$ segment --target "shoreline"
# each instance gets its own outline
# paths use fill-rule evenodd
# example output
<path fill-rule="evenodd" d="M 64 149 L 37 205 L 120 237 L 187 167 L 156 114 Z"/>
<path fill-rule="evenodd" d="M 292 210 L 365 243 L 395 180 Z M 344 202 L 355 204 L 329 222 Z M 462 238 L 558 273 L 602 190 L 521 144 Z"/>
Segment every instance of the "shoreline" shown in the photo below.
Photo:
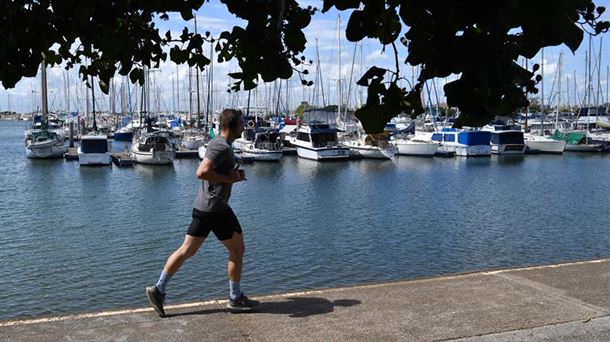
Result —
<path fill-rule="evenodd" d="M 484 340 L 486 336 L 493 340 L 503 336 L 524 336 L 533 340 L 552 333 L 579 339 L 594 334 L 595 338 L 610 336 L 610 327 L 606 322 L 610 312 L 610 300 L 608 296 L 610 272 L 610 258 L 604 258 L 555 264 L 483 271 L 407 280 L 252 297 L 261 301 L 260 309 L 246 315 L 231 315 L 225 308 L 226 300 L 214 300 L 167 305 L 167 318 L 159 318 L 150 307 L 95 312 L 69 315 L 0 321 L 0 337 L 5 336 L 10 340 L 51 340 L 71 338 L 93 340 L 105 340 L 123 338 L 142 340 L 163 340 L 168 333 L 177 334 L 176 328 L 180 325 L 180 336 L 188 340 L 197 338 L 234 339 L 234 331 L 221 329 L 224 325 L 240 321 L 239 337 L 245 335 L 254 340 L 325 340 L 329 339 L 372 340 L 386 339 L 419 340 L 469 339 Z M 203 324 L 205 330 L 198 329 Z"/>

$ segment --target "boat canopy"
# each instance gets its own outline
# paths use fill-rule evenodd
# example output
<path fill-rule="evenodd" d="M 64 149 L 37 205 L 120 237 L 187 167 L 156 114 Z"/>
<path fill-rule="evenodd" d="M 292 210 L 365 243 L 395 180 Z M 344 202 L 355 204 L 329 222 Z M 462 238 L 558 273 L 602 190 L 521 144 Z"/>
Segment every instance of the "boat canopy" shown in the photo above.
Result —
<path fill-rule="evenodd" d="M 108 152 L 108 144 L 106 139 L 81 139 L 80 144 L 81 151 L 84 153 L 104 153 Z"/>
<path fill-rule="evenodd" d="M 470 146 L 479 145 L 490 145 L 491 132 L 485 131 L 463 131 L 458 133 L 458 143 Z"/>
<path fill-rule="evenodd" d="M 502 132 L 495 132 L 491 134 L 491 143 L 496 145 L 515 144 L 524 144 L 524 136 L 522 132 L 514 131 L 506 131 Z"/>
<path fill-rule="evenodd" d="M 521 131 L 521 127 L 518 125 L 513 125 L 506 124 L 502 125 L 495 125 L 493 126 L 495 131 L 508 131 L 512 130 Z"/>
<path fill-rule="evenodd" d="M 311 134 L 315 134 L 324 133 L 328 134 L 329 133 L 334 133 L 343 132 L 343 131 L 337 128 L 332 128 L 328 126 L 330 125 L 324 124 L 318 124 L 314 125 L 309 125 L 310 131 Z"/>

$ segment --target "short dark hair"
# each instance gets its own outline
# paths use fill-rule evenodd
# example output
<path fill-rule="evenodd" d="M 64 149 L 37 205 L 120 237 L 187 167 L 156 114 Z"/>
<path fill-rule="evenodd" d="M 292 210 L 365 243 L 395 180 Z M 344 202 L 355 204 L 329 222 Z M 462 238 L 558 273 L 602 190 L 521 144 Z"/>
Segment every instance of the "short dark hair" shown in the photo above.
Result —
<path fill-rule="evenodd" d="M 220 119 L 220 126 L 221 130 L 225 128 L 232 130 L 236 129 L 240 120 L 242 119 L 242 115 L 241 111 L 233 109 L 225 109 L 221 112 Z"/>

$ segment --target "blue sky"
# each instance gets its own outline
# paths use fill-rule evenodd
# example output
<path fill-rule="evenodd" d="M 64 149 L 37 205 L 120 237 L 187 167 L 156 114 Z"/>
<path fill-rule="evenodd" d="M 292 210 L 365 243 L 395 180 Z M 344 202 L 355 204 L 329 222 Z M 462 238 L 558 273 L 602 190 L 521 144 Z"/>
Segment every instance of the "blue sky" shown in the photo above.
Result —
<path fill-rule="evenodd" d="M 350 13 L 331 10 L 327 13 L 318 12 L 307 29 L 308 47 L 305 53 L 306 57 L 315 61 L 316 53 L 316 40 L 319 51 L 325 98 L 326 103 L 336 103 L 338 92 L 338 78 L 342 79 L 343 97 L 346 98 L 351 83 L 349 106 L 357 105 L 364 95 L 362 87 L 355 86 L 355 82 L 361 73 L 373 65 L 393 67 L 394 61 L 392 52 L 384 53 L 381 46 L 373 40 L 366 40 L 356 48 L 345 39 L 345 29 Z M 576 73 L 576 89 L 581 101 L 585 87 L 585 56 L 589 41 L 585 38 L 579 50 L 574 54 L 564 46 L 545 48 L 545 103 L 551 98 L 556 102 L 557 96 L 550 93 L 557 74 L 559 55 L 563 51 L 562 84 L 562 103 L 569 97 L 574 103 L 574 73 Z M 188 68 L 168 62 L 161 66 L 160 71 L 152 73 L 151 109 L 155 110 L 157 106 L 163 111 L 177 109 L 188 112 Z M 69 109 L 84 112 L 85 88 L 79 83 L 76 69 L 66 72 L 61 67 L 48 69 L 49 99 L 50 111 L 68 110 L 65 82 L 69 81 Z M 22 80 L 14 89 L 5 90 L 0 86 L 0 111 L 11 109 L 20 112 L 29 112 L 38 108 L 40 83 L 38 78 Z M 242 23 L 231 15 L 219 1 L 212 1 L 204 4 L 197 14 L 199 32 L 209 31 L 214 35 Z M 237 69 L 233 62 L 214 66 L 213 93 L 214 109 L 226 106 L 246 105 L 246 93 L 227 95 L 226 91 L 230 82 L 226 74 Z M 292 109 L 303 100 L 322 104 L 322 98 L 313 99 L 313 92 L 321 93 L 319 87 L 303 87 L 295 76 L 288 84 L 287 92 L 285 80 L 282 85 L 282 102 L 288 100 Z M 251 105 L 273 107 L 278 82 L 259 86 L 252 94 Z M 610 39 L 603 35 L 600 85 L 602 102 L 607 96 L 607 69 L 610 64 Z M 171 16 L 169 22 L 158 22 L 162 31 L 180 32 L 184 26 L 194 27 L 193 21 L 186 23 L 176 14 Z M 110 99 L 97 91 L 98 110 L 105 110 L 109 108 Z M 201 76 L 202 104 L 207 98 L 207 72 Z M 594 62 L 599 52 L 600 37 L 593 37 Z M 302 6 L 322 7 L 322 1 L 299 1 Z M 410 79 L 413 70 L 410 66 L 401 64 L 403 75 Z M 436 87 L 443 103 L 442 85 L 448 80 L 435 80 Z M 609 7 L 610 0 L 602 0 L 595 4 Z M 530 63 L 541 63 L 540 52 Z M 338 60 L 339 43 L 341 47 L 341 73 Z M 406 48 L 400 51 L 401 61 L 406 57 Z M 313 80 L 315 69 L 311 66 L 309 79 Z M 121 86 L 121 78 L 114 80 L 118 90 Z M 597 76 L 592 85 L 597 90 Z M 340 31 L 336 30 L 340 16 Z M 570 83 L 570 90 L 566 91 L 566 83 Z M 118 97 L 115 108 L 120 109 Z M 339 31 L 341 36 L 340 43 L 337 36 Z M 608 14 L 604 14 L 605 20 L 609 18 Z"/>

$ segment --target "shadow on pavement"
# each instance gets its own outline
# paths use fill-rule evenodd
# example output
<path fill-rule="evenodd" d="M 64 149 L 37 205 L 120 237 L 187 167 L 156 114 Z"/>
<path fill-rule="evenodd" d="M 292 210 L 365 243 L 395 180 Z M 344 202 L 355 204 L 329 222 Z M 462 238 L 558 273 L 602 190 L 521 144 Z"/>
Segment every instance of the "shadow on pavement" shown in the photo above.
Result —
<path fill-rule="evenodd" d="M 189 311 L 173 313 L 166 313 L 165 318 L 169 318 L 174 317 L 192 315 L 205 315 L 219 313 L 227 312 L 230 310 L 222 308 L 221 308 L 219 309 L 210 309 L 194 311 Z"/>
<path fill-rule="evenodd" d="M 236 314 L 272 314 L 287 315 L 293 318 L 300 318 L 330 313 L 334 311 L 336 307 L 349 307 L 361 304 L 361 302 L 357 300 L 344 299 L 331 301 L 327 299 L 323 298 L 292 297 L 280 302 L 262 302 L 250 311 L 234 312 Z M 221 308 L 219 309 L 210 309 L 186 312 L 170 313 L 166 314 L 166 318 L 189 315 L 202 315 L 226 312 L 232 312 L 230 309 Z"/>
<path fill-rule="evenodd" d="M 361 302 L 357 300 L 344 299 L 331 301 L 327 299 L 323 298 L 292 297 L 282 302 L 263 302 L 255 308 L 257 313 L 278 314 L 288 315 L 293 318 L 299 318 L 330 313 L 334 311 L 335 307 L 349 307 L 361 304 Z"/>

